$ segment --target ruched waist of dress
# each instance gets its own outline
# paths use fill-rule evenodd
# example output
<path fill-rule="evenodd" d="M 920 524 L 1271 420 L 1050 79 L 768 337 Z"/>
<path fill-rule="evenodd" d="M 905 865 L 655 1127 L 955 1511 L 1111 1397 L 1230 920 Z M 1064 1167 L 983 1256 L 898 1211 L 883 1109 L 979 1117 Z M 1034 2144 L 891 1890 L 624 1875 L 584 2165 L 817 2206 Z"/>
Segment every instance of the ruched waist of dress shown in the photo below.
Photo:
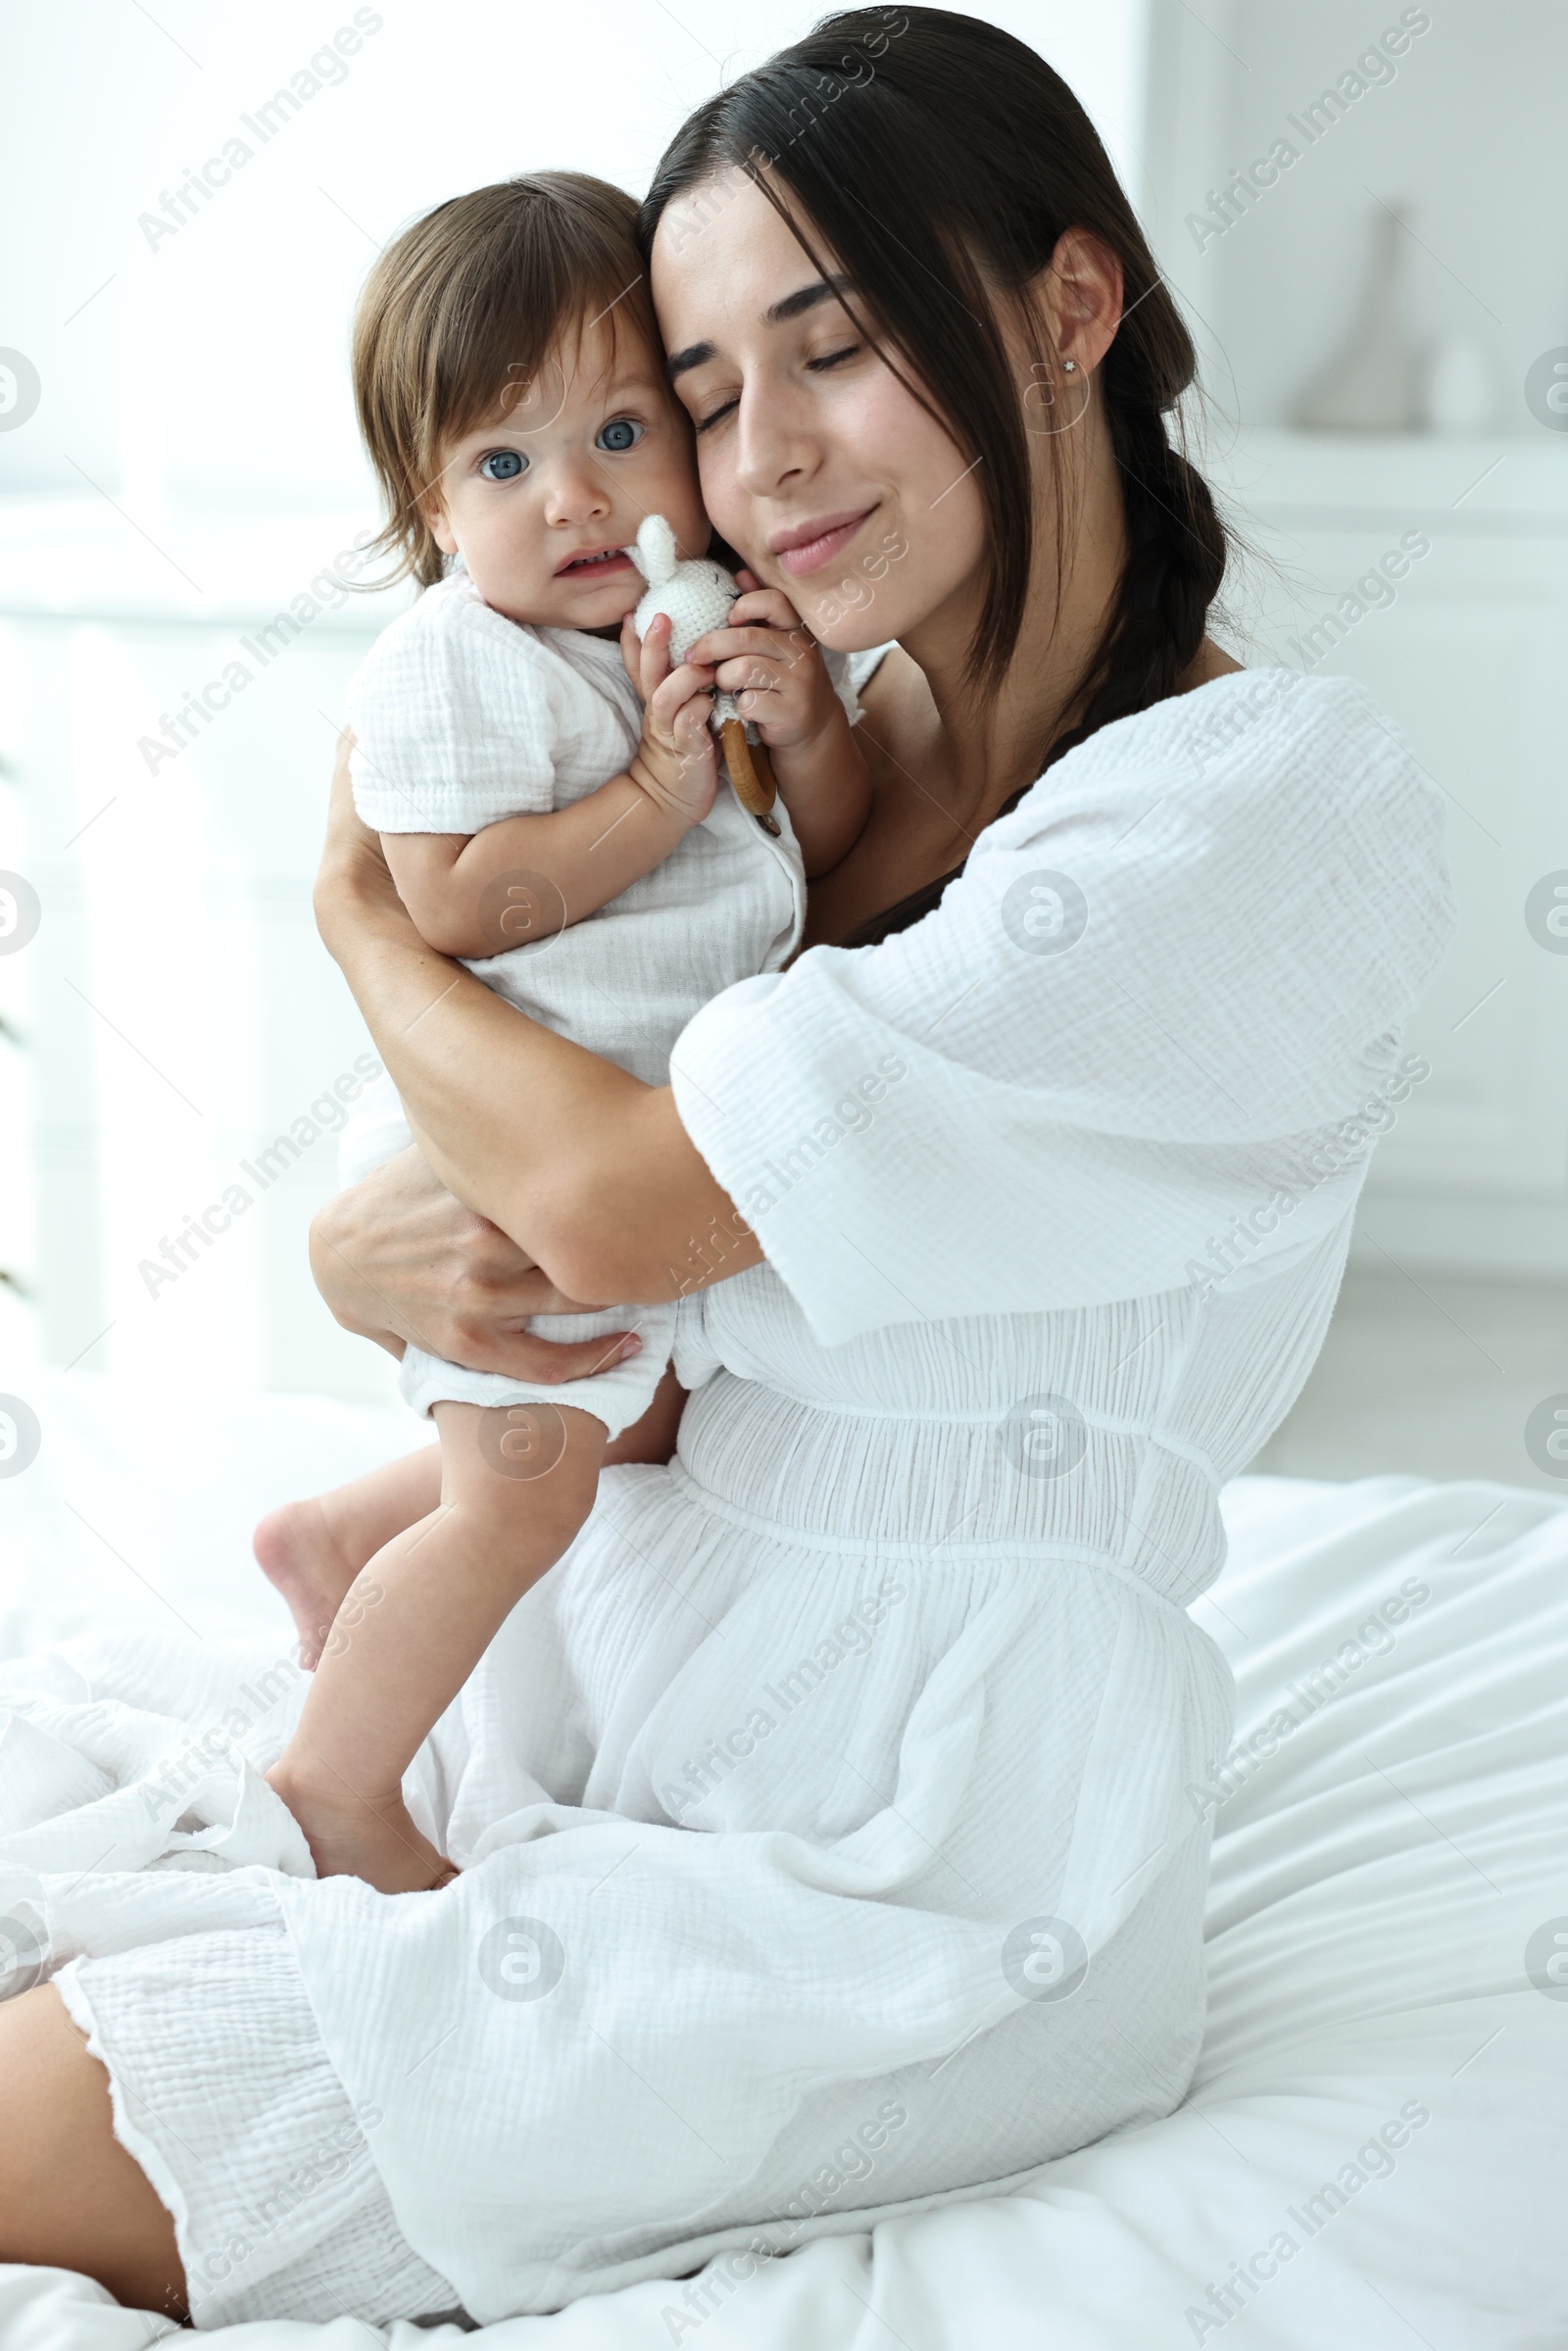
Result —
<path fill-rule="evenodd" d="M 760 1545 L 770 1543 L 785 1552 L 909 1562 L 912 1556 L 917 1564 L 1014 1563 L 1021 1569 L 1052 1567 L 1081 1569 L 1121 1584 L 1164 1612 L 1190 1623 L 1185 1606 L 1162 1592 L 1132 1564 L 1095 1552 L 1080 1543 L 1040 1541 L 1018 1536 L 1001 1536 L 978 1542 L 945 1540 L 932 1542 L 912 1536 L 836 1534 L 787 1525 L 763 1518 L 705 1487 L 675 1462 L 670 1466 L 673 1489 L 708 1515 L 758 1537 Z"/>
<path fill-rule="evenodd" d="M 789 1551 L 830 1556 L 917 1556 L 935 1562 L 1016 1560 L 1022 1566 L 1081 1567 L 1124 1580 L 1148 1596 L 1181 1609 L 1214 1577 L 1224 1554 L 1212 1481 L 1135 1432 L 1070 1425 L 1051 1432 L 1055 1450 L 1032 1456 L 1019 1424 L 856 1416 L 812 1407 L 757 1383 L 720 1375 L 689 1398 L 670 1474 L 674 1491 L 708 1514 Z"/>

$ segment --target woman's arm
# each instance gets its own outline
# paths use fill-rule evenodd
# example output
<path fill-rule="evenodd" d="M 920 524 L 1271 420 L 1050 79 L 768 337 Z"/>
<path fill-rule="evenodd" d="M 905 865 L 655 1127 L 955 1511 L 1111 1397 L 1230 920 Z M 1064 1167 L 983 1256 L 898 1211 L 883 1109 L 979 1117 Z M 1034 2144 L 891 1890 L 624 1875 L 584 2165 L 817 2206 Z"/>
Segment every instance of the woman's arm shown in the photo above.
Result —
<path fill-rule="evenodd" d="M 756 1239 L 685 1133 L 668 1088 L 654 1089 L 524 1016 L 421 940 L 395 890 L 377 839 L 354 814 L 346 737 L 340 744 L 315 908 L 322 938 L 343 971 L 403 1100 L 416 1143 L 433 1172 L 461 1201 L 498 1227 L 533 1259 L 561 1294 L 587 1304 L 670 1298 L 761 1261 Z"/>
<path fill-rule="evenodd" d="M 556 1383 L 587 1377 L 605 1366 L 607 1336 L 575 1343 L 550 1339 L 546 1329 L 529 1330 L 528 1318 L 579 1311 L 581 1302 L 565 1298 L 505 1233 L 455 1199 L 430 1171 L 417 1150 L 398 1153 L 318 1210 L 311 1228 L 311 1264 L 317 1287 L 338 1323 L 401 1358 L 408 1344 L 450 1361 L 530 1382 Z"/>

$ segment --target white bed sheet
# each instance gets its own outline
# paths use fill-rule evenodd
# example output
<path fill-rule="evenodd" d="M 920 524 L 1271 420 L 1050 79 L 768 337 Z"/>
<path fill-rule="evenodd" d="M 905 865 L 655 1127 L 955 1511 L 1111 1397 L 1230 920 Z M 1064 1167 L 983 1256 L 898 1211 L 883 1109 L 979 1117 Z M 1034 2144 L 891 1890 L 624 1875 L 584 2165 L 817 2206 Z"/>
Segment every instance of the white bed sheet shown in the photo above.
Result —
<path fill-rule="evenodd" d="M 1568 1989 L 1544 1974 L 1556 1922 L 1568 1951 L 1568 1496 L 1389 1476 L 1345 1487 L 1245 1478 L 1226 1496 L 1232 1558 L 1200 1614 L 1237 1672 L 1239 1734 L 1272 1730 L 1194 1801 L 1218 1805 L 1209 1922 L 1210 2014 L 1191 2096 L 1175 2115 L 1044 2167 L 1025 2187 L 815 2242 L 749 2278 L 654 2282 L 481 2331 L 261 2323 L 206 2337 L 227 2351 L 403 2351 L 475 2343 L 490 2351 L 1174 2351 L 1197 2342 L 1253 2351 L 1558 2351 L 1568 2340 Z M 28 1381 L 44 1443 L 32 1468 L 0 1484 L 0 1656 L 42 1647 L 90 1621 L 160 1622 L 169 1608 L 207 1637 L 288 1641 L 287 1617 L 249 1562 L 248 1531 L 262 1508 L 425 1441 L 406 1417 L 298 1396 L 150 1396 L 73 1373 Z M 167 2323 L 118 2308 L 82 2278 L 0 2265 L 0 2351 L 143 2351 Z M 1356 2161 L 1387 2124 L 1397 2147 Z"/>

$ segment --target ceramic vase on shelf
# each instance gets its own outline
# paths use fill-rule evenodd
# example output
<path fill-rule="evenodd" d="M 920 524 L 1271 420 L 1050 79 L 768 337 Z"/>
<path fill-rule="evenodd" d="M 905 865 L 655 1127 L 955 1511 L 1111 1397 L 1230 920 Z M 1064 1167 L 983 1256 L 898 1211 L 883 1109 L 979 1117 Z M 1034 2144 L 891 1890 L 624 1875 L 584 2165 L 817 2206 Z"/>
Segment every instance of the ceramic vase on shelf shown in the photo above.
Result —
<path fill-rule="evenodd" d="M 1411 428 L 1418 415 L 1417 367 L 1405 328 L 1402 278 L 1404 229 L 1402 211 L 1380 207 L 1372 221 L 1372 250 L 1358 309 L 1343 344 L 1299 398 L 1292 421 L 1307 428 L 1351 431 L 1397 431 Z"/>

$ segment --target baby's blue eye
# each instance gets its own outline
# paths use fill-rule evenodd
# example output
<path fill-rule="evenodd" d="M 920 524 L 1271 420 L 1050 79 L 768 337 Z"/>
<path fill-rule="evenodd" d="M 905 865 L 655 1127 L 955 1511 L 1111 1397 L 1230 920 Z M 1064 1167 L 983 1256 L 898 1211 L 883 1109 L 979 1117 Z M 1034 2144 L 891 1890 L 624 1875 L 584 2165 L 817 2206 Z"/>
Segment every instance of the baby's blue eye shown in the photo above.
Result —
<path fill-rule="evenodd" d="M 628 418 L 617 418 L 606 424 L 600 431 L 596 440 L 596 447 L 612 452 L 624 452 L 635 446 L 642 436 L 644 427 Z"/>
<path fill-rule="evenodd" d="M 483 477 L 496 481 L 514 479 L 526 469 L 527 461 L 525 457 L 514 450 L 504 450 L 491 453 L 482 460 L 478 469 Z"/>

